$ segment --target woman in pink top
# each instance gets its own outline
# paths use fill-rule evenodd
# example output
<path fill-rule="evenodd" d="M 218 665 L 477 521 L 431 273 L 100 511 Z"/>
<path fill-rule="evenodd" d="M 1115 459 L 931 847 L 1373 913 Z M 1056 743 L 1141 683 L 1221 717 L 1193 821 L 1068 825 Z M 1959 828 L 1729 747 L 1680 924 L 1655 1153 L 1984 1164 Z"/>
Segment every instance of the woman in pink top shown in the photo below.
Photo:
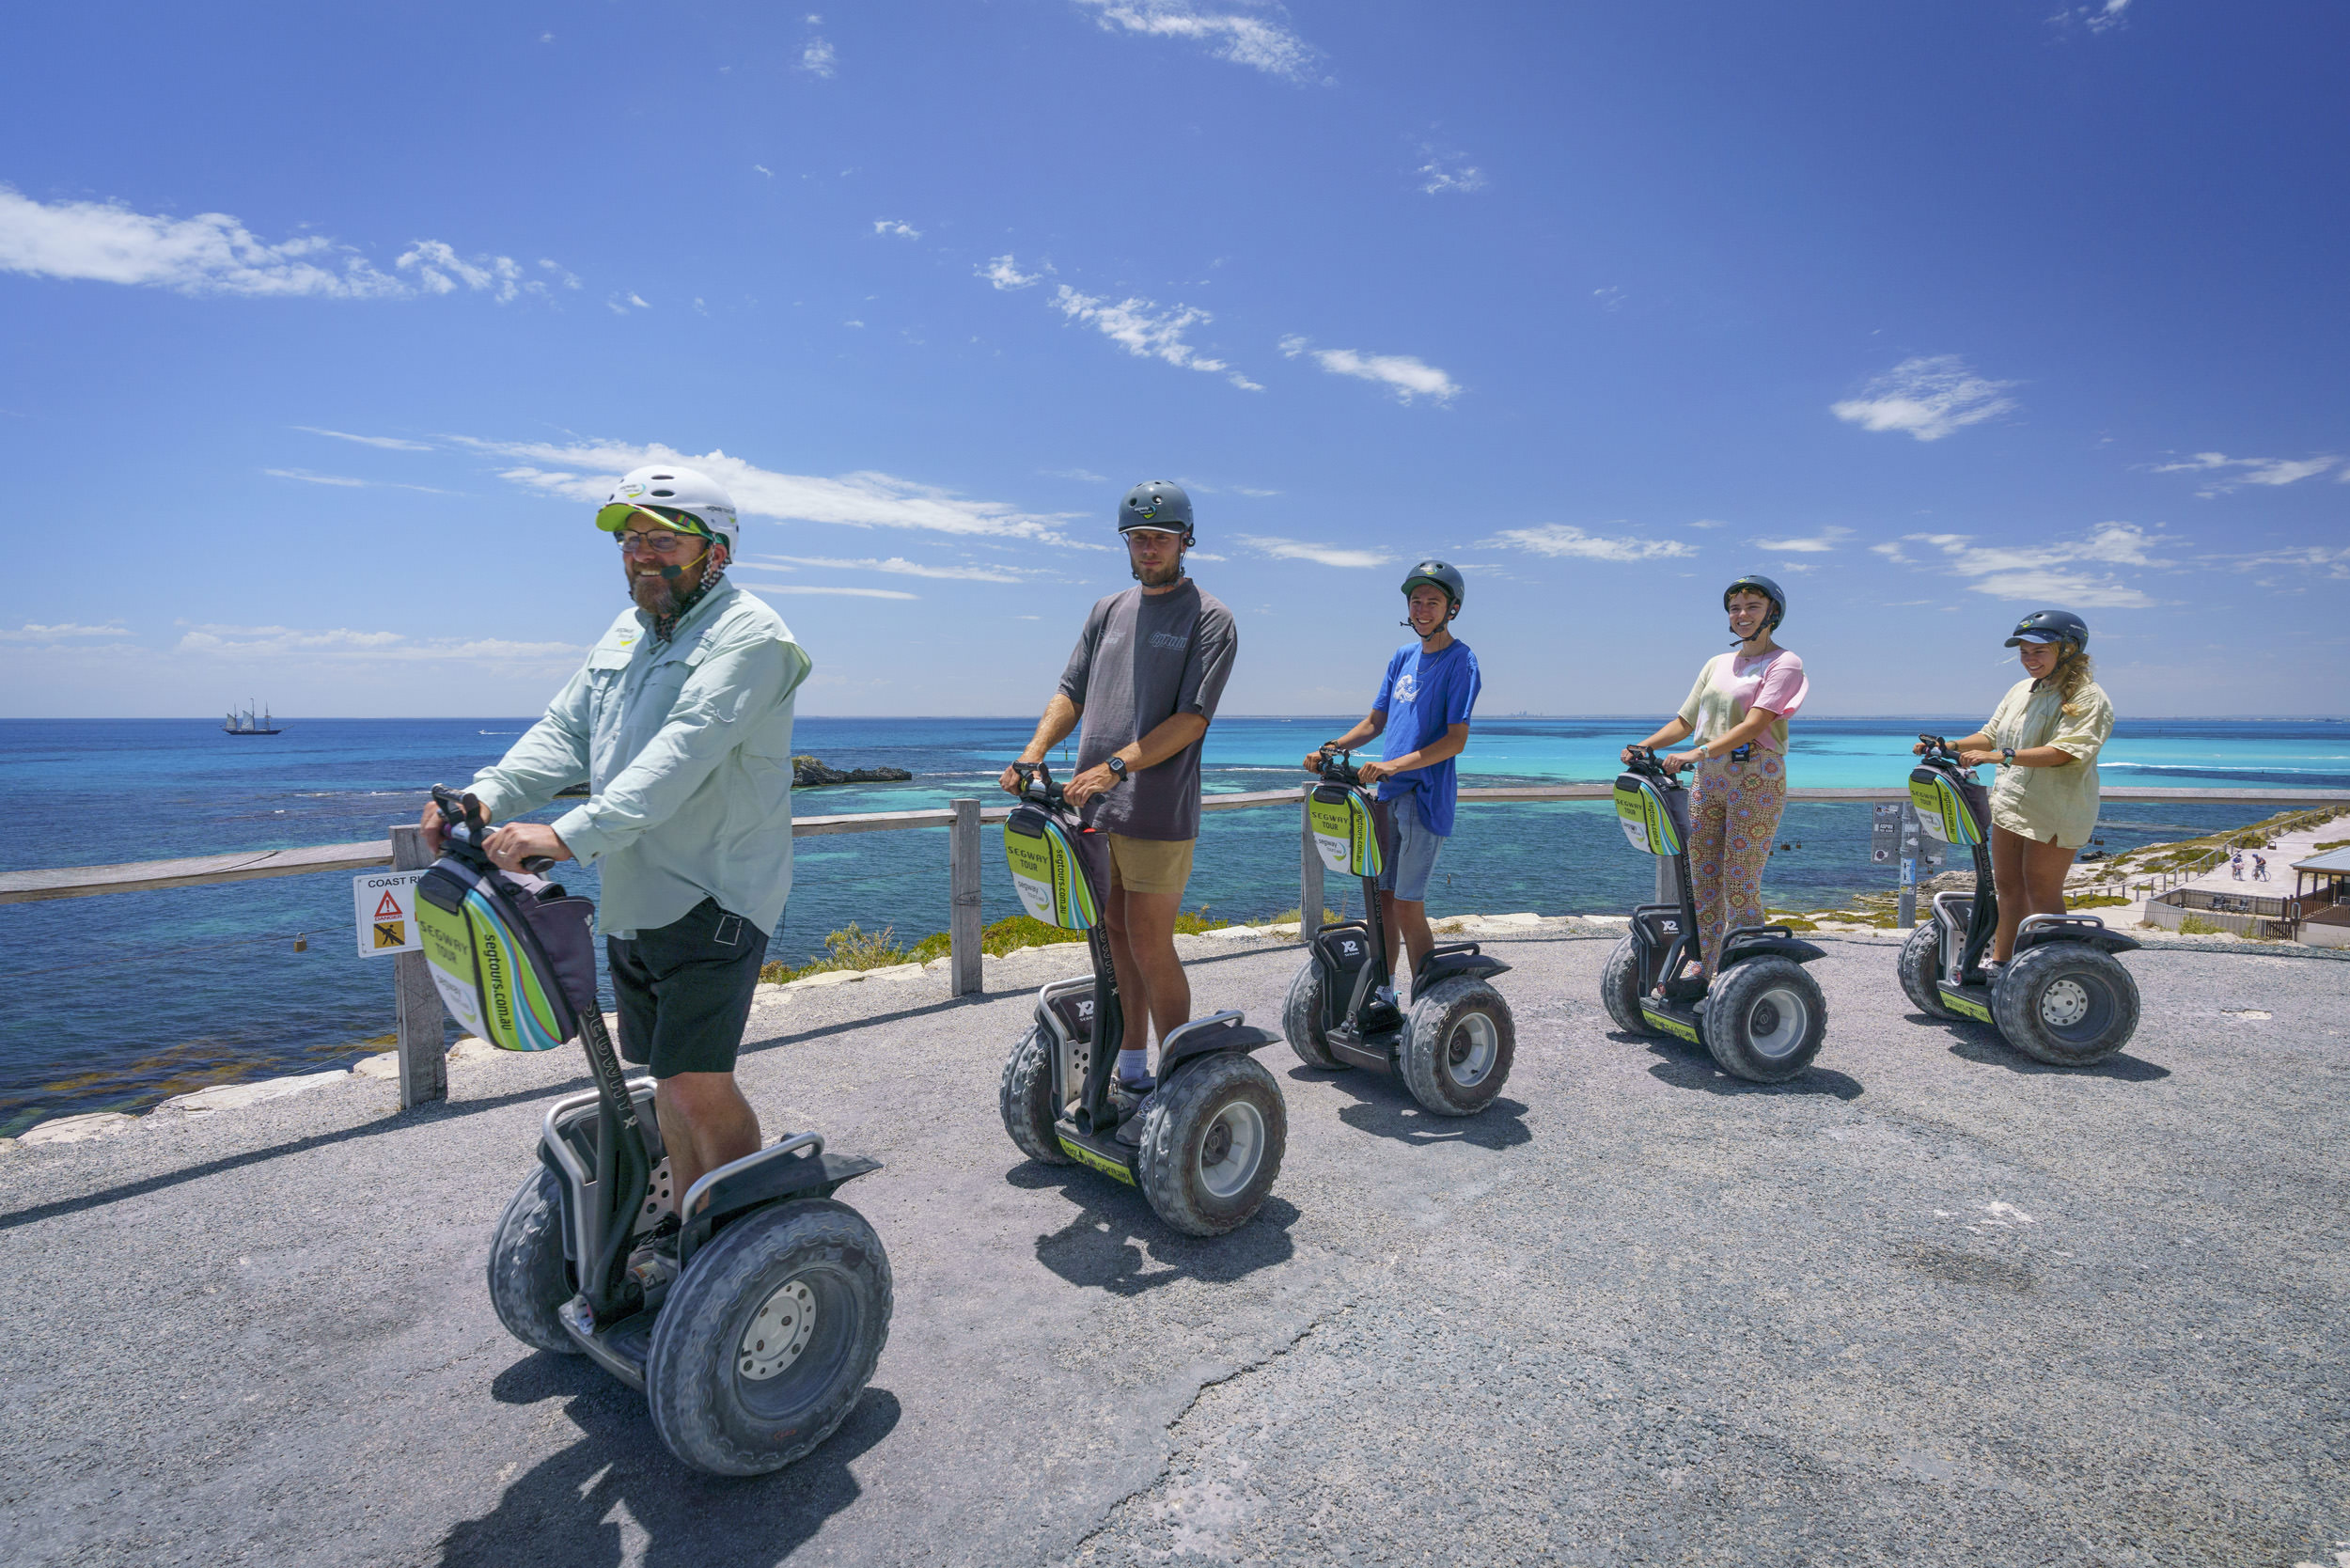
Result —
<path fill-rule="evenodd" d="M 1700 978 L 1676 983 L 1691 996 L 1699 995 L 1728 930 L 1764 924 L 1760 881 L 1785 806 L 1787 724 L 1809 694 L 1801 658 L 1775 644 L 1772 634 L 1785 617 L 1784 592 L 1769 578 L 1747 574 L 1726 588 L 1723 603 L 1738 645 L 1706 662 L 1679 713 L 1641 744 L 1655 750 L 1695 736 L 1697 745 L 1664 759 L 1668 769 L 1696 763 L 1699 776 L 1691 799 L 1689 862 L 1699 927 Z"/>

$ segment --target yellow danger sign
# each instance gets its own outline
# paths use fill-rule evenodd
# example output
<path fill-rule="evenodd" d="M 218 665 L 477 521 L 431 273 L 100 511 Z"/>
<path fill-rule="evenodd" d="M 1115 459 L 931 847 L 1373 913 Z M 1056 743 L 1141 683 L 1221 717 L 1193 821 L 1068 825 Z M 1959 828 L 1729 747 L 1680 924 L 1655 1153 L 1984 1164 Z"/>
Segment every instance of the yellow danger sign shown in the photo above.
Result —
<path fill-rule="evenodd" d="M 374 948 L 380 949 L 398 949 L 406 947 L 405 922 L 401 920 L 373 922 Z"/>
<path fill-rule="evenodd" d="M 420 951 L 419 933 L 415 917 L 415 886 L 426 873 L 420 870 L 370 872 L 353 877 L 353 908 L 357 952 L 362 957 L 384 956 Z"/>

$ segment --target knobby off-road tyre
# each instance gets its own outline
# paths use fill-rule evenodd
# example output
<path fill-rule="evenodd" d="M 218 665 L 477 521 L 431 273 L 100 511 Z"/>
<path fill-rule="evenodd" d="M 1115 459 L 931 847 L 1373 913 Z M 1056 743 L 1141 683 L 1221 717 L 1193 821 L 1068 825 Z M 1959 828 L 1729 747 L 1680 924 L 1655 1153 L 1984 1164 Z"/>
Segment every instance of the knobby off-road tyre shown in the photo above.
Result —
<path fill-rule="evenodd" d="M 1245 1224 L 1257 1211 L 1277 1177 L 1286 1143 L 1286 1108 L 1278 1086 L 1268 1070 L 1247 1054 L 1226 1050 L 1181 1066 L 1172 1082 L 1161 1085 L 1148 1108 L 1138 1161 L 1143 1194 L 1155 1213 L 1173 1229 L 1196 1236 L 1222 1235 Z"/>
<path fill-rule="evenodd" d="M 1734 964 L 1713 981 L 1703 1013 L 1703 1036 L 1717 1065 L 1731 1075 L 1761 1083 L 1779 1083 L 1795 1077 L 1810 1066 L 1824 1042 L 1826 1011 L 1822 989 L 1801 965 L 1785 957 L 1762 956 Z"/>
<path fill-rule="evenodd" d="M 1058 1112 L 1053 1101 L 1052 1042 L 1042 1026 L 1033 1026 L 1014 1048 L 1004 1068 L 999 1088 L 1000 1111 L 1006 1131 L 1019 1149 L 1031 1159 L 1047 1165 L 1066 1165 L 1073 1162 L 1060 1147 L 1054 1130 Z"/>
<path fill-rule="evenodd" d="M 1627 934 L 1612 949 L 1603 970 L 1601 988 L 1603 1003 L 1610 1019 L 1623 1031 L 1644 1036 L 1655 1036 L 1662 1032 L 1647 1022 L 1639 1008 L 1639 966 L 1637 938 Z"/>
<path fill-rule="evenodd" d="M 1324 1025 L 1326 985 L 1320 964 L 1309 956 L 1294 976 L 1287 991 L 1282 1014 L 1284 1035 L 1299 1060 L 1308 1067 L 1324 1070 L 1343 1070 L 1349 1065 L 1329 1053 Z"/>
<path fill-rule="evenodd" d="M 1426 1110 L 1444 1117 L 1475 1115 L 1497 1095 L 1511 1073 L 1514 1050 L 1514 1023 L 1506 999 L 1484 980 L 1463 976 L 1441 980 L 1422 997 L 1415 997 L 1399 1057 L 1400 1073 L 1415 1100 Z"/>
<path fill-rule="evenodd" d="M 572 1269 L 563 1251 L 562 1213 L 558 1177 L 542 1167 L 525 1181 L 503 1212 L 494 1233 L 487 1272 L 490 1297 L 499 1321 L 517 1340 L 539 1350 L 566 1355 L 584 1354 L 558 1319 L 558 1309 L 577 1293 Z"/>
<path fill-rule="evenodd" d="M 716 1475 L 751 1475 L 776 1470 L 803 1456 L 829 1436 L 854 1406 L 886 1341 L 893 1304 L 891 1270 L 877 1235 L 858 1212 L 830 1199 L 776 1204 L 735 1220 L 697 1254 L 667 1297 L 656 1323 L 645 1374 L 648 1402 L 655 1429 L 671 1452 L 688 1466 Z"/>
<path fill-rule="evenodd" d="M 2133 976 L 2115 957 L 2086 942 L 2058 939 L 2027 949 L 2008 964 L 1993 989 L 1993 1021 L 2010 1044 L 2037 1060 L 2059 1067 L 2091 1066 L 2119 1051 L 2133 1035 L 2139 1017 L 2139 995 Z"/>
<path fill-rule="evenodd" d="M 1931 920 L 1914 929 L 1900 950 L 1897 964 L 1901 987 L 1911 1003 L 1931 1018 L 1949 1020 L 1958 1015 L 1940 1001 L 1938 987 L 1941 954 L 1939 921 Z"/>

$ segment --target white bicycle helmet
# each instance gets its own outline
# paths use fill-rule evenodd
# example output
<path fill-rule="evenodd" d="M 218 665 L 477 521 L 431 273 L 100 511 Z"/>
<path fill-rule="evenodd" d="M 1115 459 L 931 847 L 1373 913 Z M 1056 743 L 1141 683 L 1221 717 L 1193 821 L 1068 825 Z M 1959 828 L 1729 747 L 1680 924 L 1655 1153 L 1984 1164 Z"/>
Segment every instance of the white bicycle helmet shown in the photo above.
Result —
<path fill-rule="evenodd" d="M 620 479 L 595 516 L 598 528 L 616 533 L 625 528 L 631 516 L 646 515 L 667 526 L 679 526 L 679 518 L 664 513 L 681 513 L 700 526 L 698 530 L 725 541 L 733 555 L 739 543 L 740 526 L 736 508 L 728 493 L 707 476 L 690 468 L 667 463 L 637 467 Z"/>

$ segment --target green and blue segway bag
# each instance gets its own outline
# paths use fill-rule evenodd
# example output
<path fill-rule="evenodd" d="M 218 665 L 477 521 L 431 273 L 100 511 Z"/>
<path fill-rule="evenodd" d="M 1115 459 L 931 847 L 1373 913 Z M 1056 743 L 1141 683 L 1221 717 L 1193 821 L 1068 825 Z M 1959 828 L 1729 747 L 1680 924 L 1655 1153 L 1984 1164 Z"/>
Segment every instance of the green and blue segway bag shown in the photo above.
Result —
<path fill-rule="evenodd" d="M 1912 772 L 1909 782 L 1910 798 L 1925 831 L 1937 839 L 1965 849 L 1982 845 L 1987 837 L 1987 791 L 1978 783 L 1957 780 L 1938 768 L 1919 767 Z"/>
<path fill-rule="evenodd" d="M 1628 772 L 1619 776 L 1612 793 L 1620 825 L 1633 848 L 1653 855 L 1668 856 L 1683 853 L 1687 843 L 1687 793 L 1684 788 L 1668 785 L 1643 775 Z"/>
<path fill-rule="evenodd" d="M 456 855 L 444 855 L 419 882 L 415 907 L 423 950 L 437 989 L 451 1014 L 469 1031 L 502 1050 L 548 1050 L 577 1037 L 582 1013 L 598 1008 L 592 902 L 542 879 L 479 867 Z"/>
<path fill-rule="evenodd" d="M 1092 880 L 1087 873 L 1089 862 L 1084 858 L 1090 846 L 1081 845 L 1061 822 L 1038 806 L 1024 805 L 1015 808 L 1006 822 L 1004 842 L 1009 868 L 1023 906 L 1033 918 L 1058 929 L 1080 932 L 1089 931 L 1101 918 Z"/>
<path fill-rule="evenodd" d="M 1339 874 L 1358 877 L 1376 877 L 1383 871 L 1383 857 L 1373 811 L 1360 791 L 1326 781 L 1316 786 L 1308 796 L 1308 817 L 1316 848 L 1326 869 Z"/>

